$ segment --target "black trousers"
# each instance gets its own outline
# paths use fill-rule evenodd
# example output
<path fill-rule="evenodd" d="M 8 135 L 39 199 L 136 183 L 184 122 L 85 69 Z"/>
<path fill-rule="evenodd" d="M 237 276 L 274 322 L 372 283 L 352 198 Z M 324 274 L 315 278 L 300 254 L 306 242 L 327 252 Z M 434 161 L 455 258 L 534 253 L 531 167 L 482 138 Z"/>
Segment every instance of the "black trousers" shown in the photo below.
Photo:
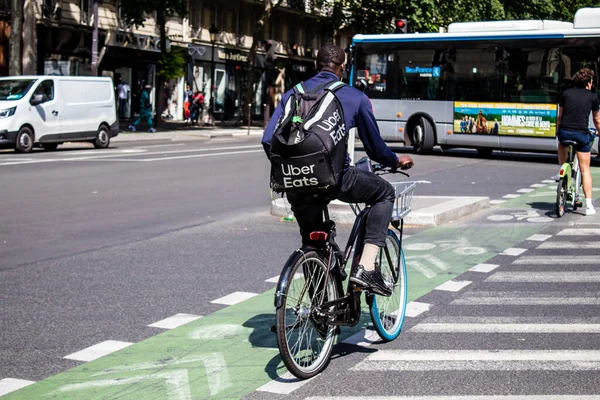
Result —
<path fill-rule="evenodd" d="M 351 166 L 342 176 L 338 192 L 333 197 L 344 202 L 353 203 L 365 203 L 371 207 L 366 224 L 366 232 L 365 243 L 373 244 L 379 246 L 384 246 L 388 227 L 391 218 L 395 196 L 395 191 L 392 185 L 381 177 L 369 172 Z M 324 208 L 331 200 L 318 195 L 292 193 L 288 193 L 287 197 L 300 229 L 303 245 L 310 244 L 309 234 L 314 231 L 325 230 L 323 215 Z"/>

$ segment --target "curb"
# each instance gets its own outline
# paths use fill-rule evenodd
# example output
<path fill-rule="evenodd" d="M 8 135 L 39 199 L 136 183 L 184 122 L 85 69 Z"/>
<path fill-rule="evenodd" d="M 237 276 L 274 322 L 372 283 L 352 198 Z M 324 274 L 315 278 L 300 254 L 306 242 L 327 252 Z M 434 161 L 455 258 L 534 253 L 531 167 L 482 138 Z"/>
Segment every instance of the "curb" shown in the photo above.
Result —
<path fill-rule="evenodd" d="M 413 210 L 404 220 L 406 225 L 435 226 L 450 222 L 473 213 L 490 207 L 490 202 L 488 197 L 462 197 L 440 196 L 413 196 Z M 329 206 L 329 211 L 330 217 L 338 223 L 345 224 L 350 224 L 354 222 L 355 216 L 348 204 L 338 201 L 333 201 Z M 283 198 L 278 198 L 271 201 L 271 214 L 275 216 L 287 217 L 291 212 L 290 204 Z M 427 207 L 418 208 L 419 200 L 427 200 L 430 204 L 432 200 L 438 203 Z"/>

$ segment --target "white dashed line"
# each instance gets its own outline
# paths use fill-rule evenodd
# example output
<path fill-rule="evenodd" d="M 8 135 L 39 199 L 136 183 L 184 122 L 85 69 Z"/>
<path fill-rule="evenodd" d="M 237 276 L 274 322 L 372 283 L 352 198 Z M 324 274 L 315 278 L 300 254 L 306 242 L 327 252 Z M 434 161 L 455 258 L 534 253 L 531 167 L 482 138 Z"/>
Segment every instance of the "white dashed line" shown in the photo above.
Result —
<path fill-rule="evenodd" d="M 600 235 L 600 229 L 585 229 L 581 228 L 583 229 L 566 229 L 558 233 L 558 236 L 595 236 Z"/>
<path fill-rule="evenodd" d="M 553 236 L 551 235 L 535 234 L 526 239 L 526 240 L 531 241 L 545 241 Z"/>
<path fill-rule="evenodd" d="M 518 256 L 522 254 L 527 251 L 527 249 L 517 248 L 506 248 L 503 253 L 499 253 L 502 255 L 514 256 Z"/>
<path fill-rule="evenodd" d="M 243 292 L 235 292 L 233 293 L 218 299 L 211 301 L 211 303 L 229 305 L 234 305 L 251 298 L 259 295 L 255 293 Z"/>
<path fill-rule="evenodd" d="M 416 317 L 429 310 L 431 306 L 430 304 L 413 301 L 413 302 L 408 303 L 406 309 L 406 317 Z"/>
<path fill-rule="evenodd" d="M 535 191 L 535 189 L 527 188 L 523 188 L 518 190 L 517 189 L 517 193 L 529 193 Z"/>
<path fill-rule="evenodd" d="M 133 344 L 133 343 L 112 340 L 108 340 L 71 354 L 64 357 L 66 359 L 72 359 L 72 360 L 88 362 L 109 354 L 123 349 Z"/>
<path fill-rule="evenodd" d="M 517 198 L 522 196 L 519 194 L 506 194 L 508 195 L 504 195 L 503 198 L 510 199 L 512 199 Z"/>
<path fill-rule="evenodd" d="M 542 188 L 547 186 L 547 184 L 539 183 L 538 184 L 534 184 L 530 185 L 530 187 L 535 188 Z"/>
<path fill-rule="evenodd" d="M 553 183 L 557 183 L 555 182 L 557 181 L 551 179 L 540 181 L 543 183 L 549 184 Z"/>
<path fill-rule="evenodd" d="M 369 347 L 372 343 L 380 341 L 381 339 L 375 330 L 362 330 L 353 335 L 342 342 L 345 344 L 355 345 L 363 347 Z"/>
<path fill-rule="evenodd" d="M 147 326 L 164 329 L 173 329 L 191 322 L 203 317 L 201 316 L 190 314 L 180 313 L 167 318 L 156 322 Z"/>
<path fill-rule="evenodd" d="M 260 392 L 265 392 L 284 395 L 290 394 L 294 391 L 303 386 L 314 378 L 307 379 L 305 380 L 301 380 L 293 376 L 291 373 L 287 372 L 287 373 L 280 377 L 260 387 L 256 390 Z"/>
<path fill-rule="evenodd" d="M 499 265 L 489 264 L 479 264 L 469 269 L 469 271 L 485 273 L 488 273 L 499 267 Z"/>
<path fill-rule="evenodd" d="M 21 389 L 36 382 L 33 381 L 10 378 L 0 379 L 0 396 L 3 396 L 7 394 Z"/>
<path fill-rule="evenodd" d="M 471 281 L 451 281 L 453 280 L 446 282 L 439 286 L 434 289 L 435 290 L 457 292 L 472 283 Z"/>
<path fill-rule="evenodd" d="M 492 200 L 491 199 L 490 204 L 495 205 L 501 204 L 506 202 L 506 200 Z"/>

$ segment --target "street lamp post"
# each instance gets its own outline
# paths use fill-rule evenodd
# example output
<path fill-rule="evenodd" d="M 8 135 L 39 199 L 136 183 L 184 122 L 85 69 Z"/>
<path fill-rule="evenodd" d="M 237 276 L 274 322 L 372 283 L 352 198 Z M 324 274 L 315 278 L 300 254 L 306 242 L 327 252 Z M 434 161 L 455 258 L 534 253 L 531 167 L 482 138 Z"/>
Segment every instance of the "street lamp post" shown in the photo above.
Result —
<path fill-rule="evenodd" d="M 215 84 L 214 80 L 215 76 L 214 51 L 216 37 L 219 31 L 215 24 L 212 24 L 209 30 L 211 45 L 211 76 L 210 80 L 211 84 L 211 95 L 209 107 L 209 123 L 214 124 L 214 106 Z"/>

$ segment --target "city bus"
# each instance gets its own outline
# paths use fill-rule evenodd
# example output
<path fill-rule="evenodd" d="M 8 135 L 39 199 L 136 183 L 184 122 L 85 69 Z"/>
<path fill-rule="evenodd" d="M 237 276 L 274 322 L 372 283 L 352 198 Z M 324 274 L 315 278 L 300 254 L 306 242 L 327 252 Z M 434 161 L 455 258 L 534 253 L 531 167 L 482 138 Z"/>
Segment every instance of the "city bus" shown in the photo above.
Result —
<path fill-rule="evenodd" d="M 475 149 L 483 156 L 491 154 L 493 150 L 548 152 L 556 152 L 557 146 L 555 132 L 558 103 L 562 91 L 572 86 L 572 77 L 581 68 L 586 67 L 596 71 L 596 88 L 600 64 L 600 8 L 582 8 L 575 13 L 574 22 L 539 20 L 450 23 L 447 32 L 428 33 L 363 35 L 354 36 L 349 51 L 349 83 L 365 92 L 370 99 L 383 137 L 388 142 L 402 142 L 413 147 L 416 153 L 430 153 L 434 147 Z M 592 151 L 598 153 L 597 142 Z"/>

